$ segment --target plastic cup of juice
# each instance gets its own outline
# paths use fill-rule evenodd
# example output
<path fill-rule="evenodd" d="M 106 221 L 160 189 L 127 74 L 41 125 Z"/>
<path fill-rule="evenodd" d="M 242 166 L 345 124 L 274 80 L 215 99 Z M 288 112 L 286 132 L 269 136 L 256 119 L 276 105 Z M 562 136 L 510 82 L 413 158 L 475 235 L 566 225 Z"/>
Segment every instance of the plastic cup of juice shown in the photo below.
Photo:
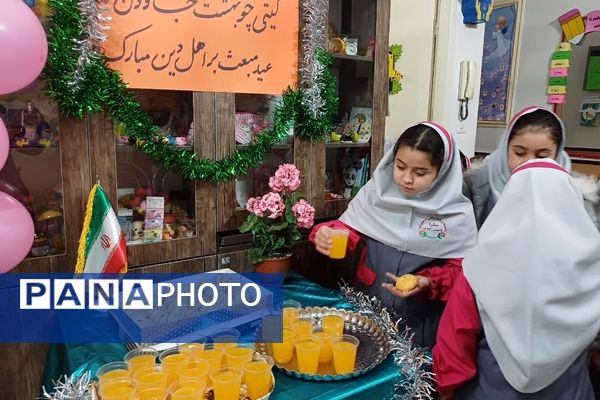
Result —
<path fill-rule="evenodd" d="M 330 332 L 327 332 L 321 329 L 322 330 L 316 330 L 312 333 L 315 340 L 321 341 L 322 345 L 319 358 L 319 363 L 329 363 L 332 359 L 332 344 L 337 335 Z"/>
<path fill-rule="evenodd" d="M 169 400 L 204 400 L 204 393 L 206 386 L 206 382 L 202 382 L 185 380 L 178 380 L 172 384 L 169 390 Z"/>
<path fill-rule="evenodd" d="M 211 369 L 210 364 L 205 360 L 195 360 L 191 359 L 184 362 L 177 367 L 177 374 L 178 380 L 183 381 L 194 381 L 206 385 L 208 375 Z"/>
<path fill-rule="evenodd" d="M 222 363 L 223 359 L 223 349 L 217 348 L 211 344 L 206 344 L 204 350 L 196 352 L 194 355 L 193 360 L 199 360 L 206 361 L 209 365 L 210 371 L 214 370 L 220 367 Z"/>
<path fill-rule="evenodd" d="M 143 389 L 138 389 L 138 390 L 135 396 L 135 400 L 167 400 L 168 392 L 166 388 L 145 388 Z"/>
<path fill-rule="evenodd" d="M 282 332 L 282 343 L 272 343 L 273 357 L 277 362 L 277 363 L 284 364 L 292 360 L 294 348 L 294 342 L 296 337 L 296 333 L 292 330 L 285 327 Z"/>
<path fill-rule="evenodd" d="M 146 347 L 148 348 L 141 348 L 135 349 L 129 352 L 125 355 L 124 360 L 127 363 L 129 372 L 133 376 L 136 370 L 148 367 L 154 366 L 158 355 L 158 353 L 155 349 Z"/>
<path fill-rule="evenodd" d="M 292 329 L 296 332 L 296 336 L 298 337 L 311 336 L 313 331 L 314 326 L 316 321 L 311 318 L 304 318 L 298 320 L 292 325 Z"/>
<path fill-rule="evenodd" d="M 344 329 L 344 318 L 340 316 L 336 315 L 326 315 L 321 318 L 321 324 L 323 331 L 339 336 L 343 335 Z"/>
<path fill-rule="evenodd" d="M 138 370 L 136 375 L 133 378 L 136 389 L 153 388 L 166 389 L 168 385 L 167 378 L 167 374 L 159 367 L 150 367 L 143 369 Z"/>
<path fill-rule="evenodd" d="M 240 336 L 240 332 L 235 329 L 226 329 L 214 333 L 211 337 L 214 347 L 214 348 L 219 349 L 224 351 L 225 349 L 236 346 Z"/>
<path fill-rule="evenodd" d="M 305 337 L 301 337 L 296 340 L 295 345 L 298 368 L 299 372 L 307 374 L 316 374 L 319 363 L 320 352 L 322 345 L 321 341 L 313 339 L 312 335 Z"/>
<path fill-rule="evenodd" d="M 130 400 L 134 399 L 135 392 L 135 388 L 133 387 L 133 383 L 131 379 L 117 379 L 106 382 L 103 386 L 100 387 L 99 392 L 102 400 Z"/>
<path fill-rule="evenodd" d="M 332 241 L 332 245 L 329 256 L 332 259 L 341 259 L 345 258 L 349 234 L 349 231 L 344 229 L 332 229 L 330 235 Z"/>
<path fill-rule="evenodd" d="M 97 369 L 96 373 L 96 377 L 97 377 L 101 386 L 105 383 L 112 380 L 119 379 L 125 379 L 130 377 L 129 373 L 127 363 L 120 361 L 117 362 L 111 362 L 104 365 Z"/>
<path fill-rule="evenodd" d="M 248 397 L 252 400 L 256 400 L 261 398 L 268 394 L 271 390 L 272 384 L 272 374 L 271 370 L 274 365 L 274 361 L 271 357 L 263 355 L 258 355 L 251 360 L 244 362 L 242 365 L 244 372 L 245 381 L 248 393 Z"/>
<path fill-rule="evenodd" d="M 285 300 L 283 303 L 283 325 L 284 327 L 292 325 L 295 321 L 299 319 L 299 312 L 301 308 L 301 304 L 299 302 L 292 300 Z"/>
<path fill-rule="evenodd" d="M 233 347 L 226 349 L 224 353 L 225 357 L 225 364 L 229 365 L 241 367 L 244 362 L 252 360 L 255 350 L 253 346 L 249 345 Z"/>
<path fill-rule="evenodd" d="M 359 343 L 359 339 L 351 335 L 343 335 L 335 339 L 332 345 L 332 349 L 334 364 L 334 368 L 337 374 L 348 374 L 354 372 L 356 359 L 357 350 Z"/>
<path fill-rule="evenodd" d="M 210 378 L 212 381 L 215 400 L 237 400 L 239 397 L 241 387 L 243 372 L 241 368 L 233 366 L 229 366 L 222 366 L 210 373 Z"/>
<path fill-rule="evenodd" d="M 159 356 L 159 360 L 161 364 L 163 370 L 167 376 L 167 382 L 168 386 L 169 386 L 176 381 L 178 376 L 177 371 L 178 367 L 190 359 L 192 354 L 183 352 L 179 348 L 175 348 L 169 349 L 162 352 Z"/>

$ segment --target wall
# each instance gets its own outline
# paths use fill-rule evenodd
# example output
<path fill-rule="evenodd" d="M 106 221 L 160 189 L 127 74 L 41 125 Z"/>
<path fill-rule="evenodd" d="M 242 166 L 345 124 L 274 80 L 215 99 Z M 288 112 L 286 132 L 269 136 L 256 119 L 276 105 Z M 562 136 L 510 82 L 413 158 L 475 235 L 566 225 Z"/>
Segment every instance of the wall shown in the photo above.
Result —
<path fill-rule="evenodd" d="M 477 127 L 477 105 L 479 101 L 479 87 L 483 49 L 484 24 L 465 26 L 462 22 L 461 0 L 442 0 L 440 3 L 435 67 L 432 120 L 444 125 L 453 133 L 460 148 L 465 154 L 472 156 L 474 152 Z M 469 103 L 469 116 L 467 120 L 462 122 L 458 119 L 459 111 L 458 92 L 460 63 L 463 59 L 477 62 L 477 73 L 474 97 Z"/>
<path fill-rule="evenodd" d="M 389 115 L 386 120 L 386 137 L 393 139 L 397 138 L 405 129 L 416 122 L 428 119 L 428 115 L 430 99 L 433 50 L 433 38 L 436 0 L 423 0 L 410 2 L 393 0 L 391 5 L 390 26 L 390 44 L 401 44 L 404 52 L 396 64 L 396 69 L 404 75 L 402 81 L 403 91 L 396 95 L 389 96 Z"/>
<path fill-rule="evenodd" d="M 579 8 L 583 15 L 592 10 L 600 8 L 599 0 L 525 0 L 522 21 L 521 41 L 516 74 L 515 89 L 513 105 L 513 112 L 531 105 L 547 105 L 547 97 L 546 93 L 550 56 L 561 39 L 561 29 L 557 19 L 561 15 L 574 8 Z M 495 149 L 498 141 L 505 128 L 479 128 L 477 132 L 476 151 L 489 152 Z M 577 144 L 569 143 L 574 146 Z"/>

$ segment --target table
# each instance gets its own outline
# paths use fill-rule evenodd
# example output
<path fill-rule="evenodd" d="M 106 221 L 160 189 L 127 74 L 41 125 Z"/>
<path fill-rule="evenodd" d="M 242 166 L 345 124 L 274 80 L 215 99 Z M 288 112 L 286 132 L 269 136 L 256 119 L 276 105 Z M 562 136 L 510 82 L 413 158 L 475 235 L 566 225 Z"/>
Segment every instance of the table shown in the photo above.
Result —
<path fill-rule="evenodd" d="M 394 388 L 394 383 L 398 375 L 398 370 L 389 356 L 384 362 L 372 371 L 356 379 L 336 382 L 313 382 L 296 379 L 276 371 L 276 387 L 271 400 L 291 400 L 302 399 L 323 400 L 364 399 L 374 400 L 391 398 Z M 86 344 L 80 345 L 56 344 L 50 346 L 44 376 L 44 385 L 49 389 L 53 387 L 52 381 L 63 375 L 80 374 L 88 369 L 95 373 L 97 368 L 108 362 L 122 360 L 128 349 L 122 344 Z M 352 307 L 345 301 L 337 290 L 327 289 L 314 283 L 295 273 L 290 273 L 284 285 L 284 295 L 286 299 L 296 300 L 304 306 L 327 306 L 348 309 Z M 97 322 L 88 329 L 101 330 L 110 330 L 117 329 L 113 321 L 104 313 L 99 312 Z"/>

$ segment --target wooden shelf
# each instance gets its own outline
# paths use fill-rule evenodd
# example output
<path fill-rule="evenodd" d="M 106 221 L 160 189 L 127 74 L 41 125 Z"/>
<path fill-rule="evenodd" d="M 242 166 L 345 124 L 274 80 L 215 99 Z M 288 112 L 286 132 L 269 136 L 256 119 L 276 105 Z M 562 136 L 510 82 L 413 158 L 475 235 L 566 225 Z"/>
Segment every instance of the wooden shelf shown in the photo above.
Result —
<path fill-rule="evenodd" d="M 350 148 L 348 147 L 357 148 L 368 148 L 372 145 L 369 143 L 326 143 L 326 147 L 329 149 L 330 148 Z"/>
<path fill-rule="evenodd" d="M 332 58 L 337 59 L 352 60 L 356 61 L 369 62 L 373 62 L 374 60 L 372 56 L 349 55 L 346 54 L 334 53 L 328 53 L 330 54 Z"/>
<path fill-rule="evenodd" d="M 282 143 L 280 144 L 276 144 L 271 147 L 272 150 L 285 150 L 292 149 L 293 147 L 293 145 L 288 143 Z M 236 148 L 242 148 L 250 146 L 247 144 L 236 144 Z"/>

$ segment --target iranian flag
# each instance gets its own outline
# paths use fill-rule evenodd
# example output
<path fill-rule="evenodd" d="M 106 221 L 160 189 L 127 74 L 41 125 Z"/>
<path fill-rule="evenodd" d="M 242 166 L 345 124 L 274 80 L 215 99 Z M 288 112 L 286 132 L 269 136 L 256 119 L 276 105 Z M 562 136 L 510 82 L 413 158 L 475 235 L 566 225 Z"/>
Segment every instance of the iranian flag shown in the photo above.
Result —
<path fill-rule="evenodd" d="M 83 227 L 79 243 L 77 262 L 75 270 L 76 273 L 114 273 L 127 272 L 127 253 L 125 237 L 120 227 L 118 220 L 106 194 L 100 185 L 96 184 L 92 189 L 88 199 Z"/>

